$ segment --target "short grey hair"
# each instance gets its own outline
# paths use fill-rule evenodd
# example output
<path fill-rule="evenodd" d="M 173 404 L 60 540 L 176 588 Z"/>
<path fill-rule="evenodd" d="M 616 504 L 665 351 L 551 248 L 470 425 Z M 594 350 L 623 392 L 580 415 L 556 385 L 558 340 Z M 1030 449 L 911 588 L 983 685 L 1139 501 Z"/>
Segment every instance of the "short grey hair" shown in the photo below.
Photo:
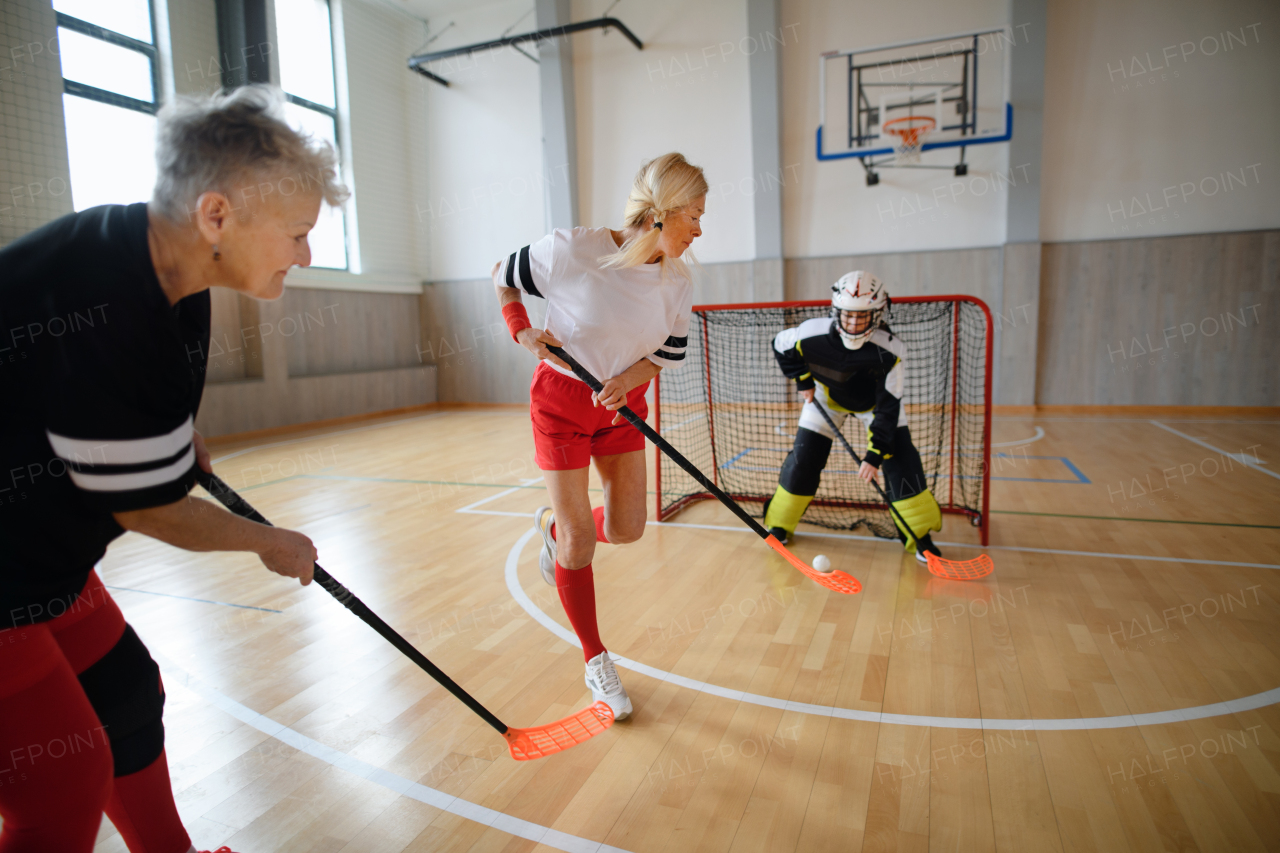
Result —
<path fill-rule="evenodd" d="M 249 85 L 224 93 L 200 97 L 180 97 L 159 112 L 156 155 L 157 177 L 151 204 L 156 211 L 174 223 L 189 219 L 201 194 L 211 191 L 223 192 L 237 207 L 240 197 L 263 197 L 275 192 L 288 196 L 300 191 L 320 192 L 326 202 L 337 207 L 349 197 L 349 191 L 338 181 L 336 153 L 327 141 L 315 139 L 291 128 L 283 117 L 284 93 L 276 86 Z"/>

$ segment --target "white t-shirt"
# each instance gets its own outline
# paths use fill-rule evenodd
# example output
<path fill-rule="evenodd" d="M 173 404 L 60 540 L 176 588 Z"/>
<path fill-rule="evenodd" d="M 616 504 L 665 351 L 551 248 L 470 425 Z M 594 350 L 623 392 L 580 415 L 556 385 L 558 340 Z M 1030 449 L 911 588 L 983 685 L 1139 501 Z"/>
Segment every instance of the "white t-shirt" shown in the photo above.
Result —
<path fill-rule="evenodd" d="M 565 349 L 602 382 L 615 377 L 644 357 L 667 370 L 679 366 L 684 362 L 692 303 L 692 283 L 688 278 L 670 272 L 663 278 L 659 262 L 624 269 L 600 267 L 600 258 L 618 251 L 609 229 L 577 227 L 570 230 L 560 229 L 504 259 L 495 274 L 495 283 L 521 288 L 525 293 L 548 299 L 545 330 L 563 343 Z M 570 377 L 574 374 L 548 362 L 551 367 Z"/>

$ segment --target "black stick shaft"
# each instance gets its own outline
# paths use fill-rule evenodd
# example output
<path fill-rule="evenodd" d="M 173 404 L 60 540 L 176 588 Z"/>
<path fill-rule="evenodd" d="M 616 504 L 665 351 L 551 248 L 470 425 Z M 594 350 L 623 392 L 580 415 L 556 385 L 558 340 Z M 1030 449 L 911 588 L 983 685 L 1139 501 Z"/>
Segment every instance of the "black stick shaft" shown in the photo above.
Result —
<path fill-rule="evenodd" d="M 654 430 L 630 408 L 624 405 L 618 412 L 657 447 L 689 474 L 733 512 L 759 536 L 763 539 L 769 538 L 769 532 L 720 489 L 677 450 Z M 603 384 L 571 356 L 560 347 L 548 345 L 547 349 L 570 366 L 574 373 L 594 391 L 598 393 L 603 389 Z"/>
<path fill-rule="evenodd" d="M 377 632 L 500 733 L 506 734 L 508 727 L 428 659 L 321 566 L 314 563 L 314 580 L 338 601 Z M 267 526 L 273 526 L 270 522 L 218 477 L 198 470 L 197 480 L 203 488 L 235 514 Z"/>
<path fill-rule="evenodd" d="M 815 399 L 814 404 L 833 431 L 846 450 L 858 464 L 862 465 L 862 460 L 856 453 L 823 405 Z M 885 493 L 877 480 L 873 478 L 871 482 L 879 496 L 884 500 L 893 514 L 906 530 L 910 532 L 913 540 L 918 540 L 914 533 L 913 529 L 904 519 Z"/>

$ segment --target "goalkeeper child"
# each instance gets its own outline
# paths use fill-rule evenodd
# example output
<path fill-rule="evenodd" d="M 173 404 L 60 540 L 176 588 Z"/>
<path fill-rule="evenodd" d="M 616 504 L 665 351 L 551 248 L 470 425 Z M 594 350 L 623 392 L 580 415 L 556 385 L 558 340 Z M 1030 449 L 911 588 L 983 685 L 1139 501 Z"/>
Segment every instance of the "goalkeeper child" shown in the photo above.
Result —
<path fill-rule="evenodd" d="M 890 301 L 882 283 L 867 271 L 846 273 L 832 288 L 832 318 L 815 318 L 779 333 L 773 341 L 774 355 L 784 375 L 795 381 L 804 400 L 794 445 L 784 462 L 776 491 L 765 507 L 764 525 L 780 541 L 787 542 L 817 491 L 835 436 L 817 408 L 822 405 L 838 428 L 851 413 L 868 427 L 868 446 L 857 476 L 870 483 L 883 467 L 886 493 L 911 530 L 905 529 L 895 516 L 900 538 L 922 563 L 927 552 L 941 556 L 929 533 L 941 529 L 941 511 L 927 484 L 919 454 L 913 445 L 901 401 L 904 388 L 906 347 L 882 320 Z"/>

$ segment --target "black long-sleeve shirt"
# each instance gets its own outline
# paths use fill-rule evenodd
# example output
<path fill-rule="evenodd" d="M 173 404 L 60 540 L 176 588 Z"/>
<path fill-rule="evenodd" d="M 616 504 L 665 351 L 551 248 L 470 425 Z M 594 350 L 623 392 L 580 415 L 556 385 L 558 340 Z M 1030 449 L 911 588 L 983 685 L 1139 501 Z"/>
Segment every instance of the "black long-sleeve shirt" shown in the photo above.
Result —
<path fill-rule="evenodd" d="M 868 341 L 859 349 L 848 349 L 843 343 L 831 318 L 815 318 L 779 333 L 773 343 L 774 354 L 784 375 L 796 381 L 799 390 L 811 389 L 820 382 L 834 406 L 852 413 L 874 412 L 865 460 L 878 468 L 884 456 L 894 453 L 894 440 L 905 382 L 905 344 L 884 325 L 874 331 Z"/>

